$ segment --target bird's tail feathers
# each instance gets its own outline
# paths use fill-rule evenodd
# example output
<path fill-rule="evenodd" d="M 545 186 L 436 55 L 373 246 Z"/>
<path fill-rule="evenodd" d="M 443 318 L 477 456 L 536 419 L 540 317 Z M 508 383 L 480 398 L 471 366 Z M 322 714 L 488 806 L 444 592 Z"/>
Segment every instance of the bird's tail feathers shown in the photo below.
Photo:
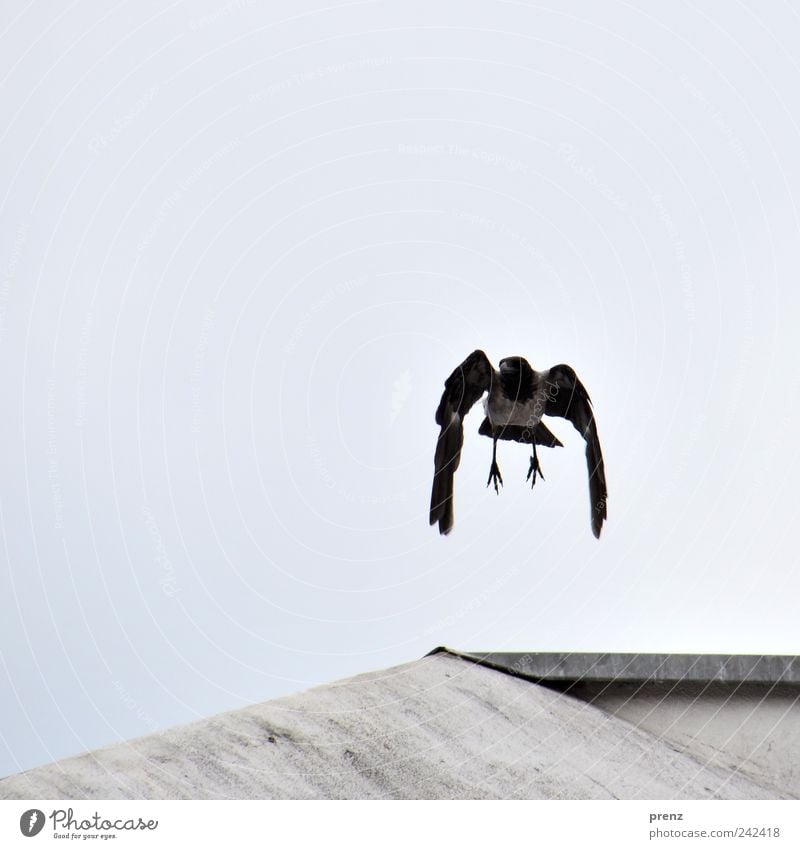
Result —
<path fill-rule="evenodd" d="M 501 440 L 513 441 L 531 445 L 535 439 L 536 444 L 548 447 L 563 447 L 563 443 L 551 432 L 544 423 L 540 421 L 532 428 L 516 425 L 504 425 L 495 432 L 487 416 L 483 421 L 478 431 L 480 435 Z"/>

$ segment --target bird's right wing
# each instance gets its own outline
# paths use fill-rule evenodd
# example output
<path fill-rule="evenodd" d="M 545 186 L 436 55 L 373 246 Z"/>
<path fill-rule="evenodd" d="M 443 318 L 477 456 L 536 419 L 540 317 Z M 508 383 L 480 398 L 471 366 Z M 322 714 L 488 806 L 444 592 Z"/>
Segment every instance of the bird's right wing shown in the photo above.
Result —
<path fill-rule="evenodd" d="M 545 410 L 546 415 L 562 417 L 569 420 L 586 441 L 586 455 L 589 483 L 592 531 L 595 537 L 599 538 L 603 524 L 607 517 L 607 501 L 608 497 L 603 458 L 593 411 L 589 395 L 573 369 L 569 365 L 562 364 L 551 367 L 546 374 L 547 400 Z"/>
<path fill-rule="evenodd" d="M 435 466 L 430 509 L 430 524 L 439 523 L 440 534 L 448 534 L 453 525 L 453 478 L 460 461 L 460 455 L 463 442 L 463 419 L 475 403 L 490 389 L 493 373 L 491 364 L 483 351 L 475 350 L 459 365 L 445 382 L 445 388 L 436 413 L 436 421 L 441 427 L 435 453 Z"/>

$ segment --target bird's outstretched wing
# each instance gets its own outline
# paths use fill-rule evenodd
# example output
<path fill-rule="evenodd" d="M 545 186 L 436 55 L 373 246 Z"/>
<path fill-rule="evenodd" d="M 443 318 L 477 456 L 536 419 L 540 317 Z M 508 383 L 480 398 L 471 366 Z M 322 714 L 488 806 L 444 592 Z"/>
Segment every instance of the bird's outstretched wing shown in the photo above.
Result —
<path fill-rule="evenodd" d="M 459 464 L 463 438 L 463 419 L 472 407 L 491 386 L 493 371 L 491 364 L 483 351 L 475 350 L 459 365 L 445 382 L 445 388 L 436 413 L 436 421 L 441 428 L 437 443 L 434 462 L 435 466 L 430 509 L 430 524 L 439 523 L 440 534 L 448 534 L 453 525 L 453 476 Z"/>
<path fill-rule="evenodd" d="M 567 418 L 586 440 L 586 455 L 589 479 L 592 529 L 595 537 L 599 538 L 603 523 L 607 516 L 607 490 L 603 458 L 590 398 L 585 388 L 571 367 L 560 363 L 547 371 L 544 389 L 547 399 L 544 412 L 548 415 Z"/>

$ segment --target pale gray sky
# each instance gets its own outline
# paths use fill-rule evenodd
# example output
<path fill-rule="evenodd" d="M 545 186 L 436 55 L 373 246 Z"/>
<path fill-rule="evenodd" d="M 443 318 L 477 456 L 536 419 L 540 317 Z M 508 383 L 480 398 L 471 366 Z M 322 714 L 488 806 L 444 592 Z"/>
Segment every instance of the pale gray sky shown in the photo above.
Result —
<path fill-rule="evenodd" d="M 179 3 L 86 1 L 54 14 L 40 4 L 5 3 L 0 22 L 0 205 L 0 380 L 2 384 L 0 774 L 315 684 L 418 657 L 440 643 L 464 649 L 795 653 L 798 649 L 798 497 L 800 198 L 800 19 L 790 4 L 565 2 L 554 8 L 524 2 Z M 599 543 L 591 536 L 583 443 L 567 422 L 552 425 L 567 447 L 540 453 L 546 481 L 528 490 L 526 448 L 503 444 L 498 455 L 506 486 L 499 497 L 485 488 L 492 443 L 476 435 L 482 414 L 473 411 L 456 484 L 455 530 L 444 539 L 426 522 L 437 427 L 432 419 L 445 377 L 476 346 L 492 358 L 521 353 L 537 368 L 567 361 L 592 394 L 607 467 L 610 514 Z"/>

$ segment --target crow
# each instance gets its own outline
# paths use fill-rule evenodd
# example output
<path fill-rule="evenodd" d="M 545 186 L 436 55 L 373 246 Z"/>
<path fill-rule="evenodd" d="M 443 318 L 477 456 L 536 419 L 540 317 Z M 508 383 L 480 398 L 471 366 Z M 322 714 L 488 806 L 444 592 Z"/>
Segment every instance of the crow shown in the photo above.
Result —
<path fill-rule="evenodd" d="M 542 372 L 535 371 L 526 360 L 519 356 L 506 357 L 499 362 L 499 371 L 495 370 L 483 350 L 475 350 L 453 372 L 447 380 L 436 414 L 436 422 L 441 428 L 436 447 L 434 462 L 435 467 L 430 506 L 430 525 L 438 523 L 440 534 L 448 534 L 453 526 L 453 478 L 459 464 L 463 440 L 463 420 L 474 404 L 486 393 L 483 403 L 485 416 L 478 433 L 493 439 L 493 453 L 487 486 L 493 483 L 496 493 L 503 482 L 496 460 L 497 440 L 509 440 L 531 445 L 532 451 L 527 477 L 534 487 L 538 475 L 544 480 L 535 446 L 557 447 L 562 445 L 541 420 L 544 415 L 561 417 L 569 420 L 585 439 L 591 509 L 591 525 L 594 536 L 598 539 L 607 513 L 607 492 L 604 464 L 590 397 L 573 369 L 562 363 Z"/>

